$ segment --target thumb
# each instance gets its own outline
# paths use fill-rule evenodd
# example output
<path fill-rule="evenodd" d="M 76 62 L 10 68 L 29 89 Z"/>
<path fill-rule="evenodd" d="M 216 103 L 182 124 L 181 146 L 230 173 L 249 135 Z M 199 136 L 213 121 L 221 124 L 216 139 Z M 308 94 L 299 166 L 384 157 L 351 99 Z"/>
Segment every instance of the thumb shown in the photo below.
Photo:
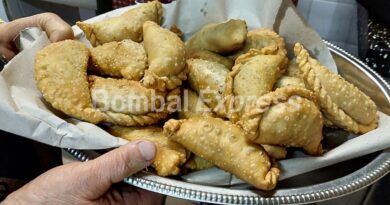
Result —
<path fill-rule="evenodd" d="M 156 149 L 155 145 L 151 142 L 147 141 L 134 141 L 111 151 L 91 161 L 82 164 L 82 167 L 84 175 L 80 182 L 84 184 L 86 189 L 88 189 L 88 193 L 91 193 L 91 196 L 85 196 L 91 198 L 98 197 L 105 193 L 111 186 L 114 183 L 120 182 L 125 178 L 149 166 L 155 157 Z"/>

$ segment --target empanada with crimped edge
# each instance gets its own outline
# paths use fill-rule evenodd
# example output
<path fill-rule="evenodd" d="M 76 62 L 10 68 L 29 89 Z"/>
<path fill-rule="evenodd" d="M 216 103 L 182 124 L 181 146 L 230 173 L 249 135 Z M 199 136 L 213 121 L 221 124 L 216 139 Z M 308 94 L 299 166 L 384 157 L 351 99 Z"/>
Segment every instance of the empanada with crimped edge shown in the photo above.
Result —
<path fill-rule="evenodd" d="M 354 133 L 365 133 L 376 128 L 378 125 L 378 118 L 376 105 L 369 97 L 352 84 L 348 82 L 340 76 L 332 72 L 310 56 L 308 52 L 301 44 L 297 43 L 294 48 L 297 64 L 298 62 L 301 74 L 307 88 L 313 91 L 317 96 L 322 113 L 323 112 L 326 119 L 326 125 L 335 126 Z"/>
<path fill-rule="evenodd" d="M 83 43 L 72 40 L 66 40 L 59 42 L 50 44 L 37 53 L 35 61 L 35 76 L 38 89 L 42 92 L 44 99 L 48 102 L 55 108 L 71 116 L 96 124 L 102 121 L 104 117 L 102 113 L 92 107 L 93 106 L 87 80 L 87 68 L 89 56 L 89 50 Z"/>
<path fill-rule="evenodd" d="M 117 17 L 113 17 L 106 20 L 101 21 L 91 24 L 83 22 L 78 22 L 76 23 L 85 34 L 87 38 L 93 46 L 97 46 L 106 43 L 114 41 L 121 41 L 125 39 L 130 39 L 136 42 L 141 42 L 143 38 L 143 33 L 142 26 L 144 22 L 149 21 L 153 21 L 159 24 L 162 19 L 163 11 L 161 3 L 158 1 L 153 1 L 141 5 L 128 11 Z"/>
<path fill-rule="evenodd" d="M 229 121 L 225 121 L 219 118 L 207 117 L 202 116 L 183 120 L 176 120 L 172 119 L 166 122 L 164 126 L 164 132 L 173 140 L 181 144 L 187 149 L 204 159 L 209 161 L 221 168 L 233 174 L 239 178 L 260 189 L 267 190 L 272 190 L 276 185 L 280 173 L 279 169 L 274 166 L 265 152 L 262 147 L 251 143 L 246 139 L 244 131 Z"/>
<path fill-rule="evenodd" d="M 145 70 L 147 66 L 147 58 L 146 53 L 142 45 L 131 40 L 127 39 L 119 42 L 109 42 L 91 49 L 90 48 L 91 56 L 91 60 L 93 67 L 89 68 L 93 71 L 101 75 L 105 75 L 118 78 L 125 78 L 131 80 L 140 80 L 143 76 Z"/>
<path fill-rule="evenodd" d="M 239 121 L 240 116 L 246 112 L 248 106 L 253 101 L 272 90 L 276 82 L 282 73 L 282 66 L 286 58 L 279 55 L 268 55 L 260 50 L 252 49 L 247 53 L 242 55 L 237 58 L 232 71 L 228 75 L 226 79 L 226 84 L 224 92 L 224 107 L 219 107 L 214 110 L 221 116 L 229 118 L 233 122 Z"/>
<path fill-rule="evenodd" d="M 186 57 L 184 44 L 180 38 L 174 33 L 161 27 L 153 21 L 148 21 L 143 24 L 144 47 L 148 57 L 148 64 L 149 66 L 145 73 L 142 83 L 147 87 L 163 91 L 168 90 L 172 90 L 181 85 L 182 81 L 187 79 L 187 71 L 185 68 L 185 63 Z"/>
<path fill-rule="evenodd" d="M 316 97 L 311 91 L 301 88 L 289 86 L 280 88 L 259 98 L 249 111 L 244 114 L 238 123 L 245 131 L 246 137 L 253 142 L 260 144 L 277 145 L 282 145 L 288 147 L 301 147 L 308 153 L 314 155 L 318 155 L 322 154 L 322 147 L 321 142 L 323 138 L 322 132 L 323 124 L 323 117 L 316 103 Z"/>

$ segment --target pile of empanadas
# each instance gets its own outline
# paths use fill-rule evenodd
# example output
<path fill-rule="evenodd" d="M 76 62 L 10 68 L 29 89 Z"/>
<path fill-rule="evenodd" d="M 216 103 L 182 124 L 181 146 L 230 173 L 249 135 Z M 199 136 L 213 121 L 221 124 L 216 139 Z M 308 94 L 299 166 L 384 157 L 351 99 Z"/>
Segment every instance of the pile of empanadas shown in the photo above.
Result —
<path fill-rule="evenodd" d="M 158 175 L 167 176 L 217 166 L 244 180 L 259 189 L 270 190 L 275 188 L 280 172 L 277 166 L 277 160 L 285 158 L 289 147 L 301 148 L 309 155 L 321 155 L 323 151 L 321 146 L 323 126 L 343 129 L 355 133 L 364 133 L 376 128 L 378 124 L 377 108 L 374 102 L 357 88 L 313 59 L 301 44 L 297 43 L 294 49 L 296 60 L 288 59 L 283 38 L 270 29 L 260 28 L 248 32 L 246 22 L 234 19 L 219 23 L 205 25 L 184 43 L 180 36 L 181 32 L 175 26 L 172 31 L 160 27 L 163 14 L 161 4 L 156 0 L 132 9 L 117 17 L 91 24 L 80 22 L 76 24 L 83 30 L 93 49 L 77 41 L 69 40 L 51 44 L 40 51 L 36 56 L 35 73 L 38 87 L 46 101 L 55 108 L 70 116 L 96 124 L 100 124 L 111 134 L 131 141 L 142 139 L 153 141 L 157 147 L 157 155 L 153 165 Z"/>

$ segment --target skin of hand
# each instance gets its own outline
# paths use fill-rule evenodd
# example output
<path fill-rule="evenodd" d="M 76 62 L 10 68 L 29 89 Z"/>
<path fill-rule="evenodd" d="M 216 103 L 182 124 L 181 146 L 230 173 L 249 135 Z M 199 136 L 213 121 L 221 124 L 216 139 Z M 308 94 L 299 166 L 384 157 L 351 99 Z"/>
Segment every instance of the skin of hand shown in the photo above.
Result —
<path fill-rule="evenodd" d="M 51 42 L 55 42 L 67 39 L 73 39 L 74 37 L 73 31 L 69 25 L 57 15 L 53 13 L 42 13 L 35 15 L 31 16 L 14 20 L 10 22 L 0 24 L 0 53 L 8 60 L 12 59 L 17 53 L 17 50 L 13 42 L 13 41 L 22 30 L 29 27 L 38 27 L 46 32 Z"/>
<path fill-rule="evenodd" d="M 72 204 L 87 205 L 100 205 L 127 204 L 135 205 L 139 204 L 146 205 L 157 205 L 162 203 L 163 196 L 158 194 L 139 189 L 123 184 L 116 184 L 128 176 L 137 172 L 148 166 L 154 159 L 156 151 L 155 145 L 151 142 L 142 140 L 129 143 L 105 154 L 93 160 L 85 162 L 77 162 L 64 165 L 54 168 L 43 174 L 10 195 L 1 203 L 5 205 L 12 204 L 31 204 L 50 205 L 54 204 L 59 205 Z"/>

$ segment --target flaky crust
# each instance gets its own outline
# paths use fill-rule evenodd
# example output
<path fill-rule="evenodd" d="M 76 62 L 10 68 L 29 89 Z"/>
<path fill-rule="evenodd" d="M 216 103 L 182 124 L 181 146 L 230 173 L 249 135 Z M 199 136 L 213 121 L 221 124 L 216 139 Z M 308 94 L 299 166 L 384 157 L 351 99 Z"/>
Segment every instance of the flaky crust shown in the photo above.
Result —
<path fill-rule="evenodd" d="M 44 99 L 48 102 L 55 108 L 71 116 L 96 124 L 103 120 L 103 114 L 93 108 L 87 80 L 87 69 L 89 54 L 88 48 L 83 44 L 77 41 L 71 40 L 67 40 L 51 44 L 39 51 L 36 57 L 35 64 L 35 78 L 37 82 L 38 89 L 42 92 Z"/>
<path fill-rule="evenodd" d="M 186 57 L 184 44 L 180 38 L 174 33 L 161 27 L 153 21 L 148 21 L 143 24 L 144 47 L 147 54 L 149 67 L 142 82 L 146 86 L 163 91 L 167 89 L 171 90 L 181 85 L 181 80 L 186 80 L 185 57 Z"/>
<path fill-rule="evenodd" d="M 114 41 L 120 41 L 126 39 L 130 39 L 136 42 L 142 42 L 142 26 L 144 22 L 149 21 L 153 21 L 159 23 L 161 22 L 163 9 L 161 3 L 158 1 L 153 1 L 141 5 L 138 7 L 130 10 L 117 17 L 113 17 L 102 21 L 91 24 L 82 22 L 78 22 L 76 23 L 85 34 L 87 38 L 93 46 L 97 46 L 106 43 Z"/>
<path fill-rule="evenodd" d="M 104 78 L 96 76 L 88 76 L 93 101 L 95 105 L 104 115 L 104 122 L 110 123 L 123 126 L 142 126 L 155 124 L 166 117 L 171 112 L 176 111 L 177 104 L 180 100 L 180 89 L 175 89 L 168 93 L 168 94 L 144 87 L 140 82 L 123 79 Z M 135 101 L 139 99 L 143 101 Z M 163 100 L 163 105 L 161 101 L 161 100 Z"/>
<path fill-rule="evenodd" d="M 321 141 L 323 137 L 322 135 L 323 119 L 321 113 L 317 107 L 316 99 L 313 93 L 308 90 L 296 87 L 289 86 L 278 89 L 259 98 L 256 104 L 249 111 L 245 113 L 237 124 L 243 128 L 247 137 L 252 141 L 259 144 L 278 145 L 283 145 L 289 147 L 301 147 L 310 154 L 315 155 L 322 154 L 322 150 Z"/>
<path fill-rule="evenodd" d="M 182 103 L 180 108 L 178 114 L 179 119 L 186 119 L 191 118 L 197 116 L 215 116 L 215 115 L 212 111 L 199 97 L 196 92 L 188 89 L 189 90 L 184 90 L 182 97 Z"/>
<path fill-rule="evenodd" d="M 107 75 L 113 77 L 122 77 L 131 80 L 139 80 L 143 77 L 145 68 L 147 67 L 147 59 L 145 51 L 142 45 L 131 40 L 127 39 L 119 42 L 112 42 L 106 43 L 100 46 L 90 49 L 91 55 L 91 61 L 93 65 L 92 69 L 93 71 L 102 75 Z"/>
<path fill-rule="evenodd" d="M 186 42 L 186 46 L 187 50 L 206 50 L 222 54 L 227 53 L 238 50 L 243 46 L 246 39 L 247 29 L 246 21 L 234 19 L 229 20 L 221 23 L 211 23 L 204 26 L 196 33 Z"/>
<path fill-rule="evenodd" d="M 226 84 L 223 96 L 225 101 L 223 107 L 216 108 L 215 110 L 220 116 L 229 118 L 233 122 L 238 121 L 241 115 L 245 113 L 247 109 L 246 107 L 250 104 L 249 100 L 254 100 L 271 91 L 281 74 L 281 66 L 285 59 L 279 55 L 267 55 L 265 50 L 261 50 L 251 49 L 249 52 L 238 57 L 232 70 L 226 77 Z"/>
<path fill-rule="evenodd" d="M 165 123 L 164 128 L 164 132 L 172 139 L 180 143 L 189 150 L 202 158 L 210 161 L 219 167 L 233 174 L 239 178 L 251 184 L 257 188 L 265 190 L 270 190 L 275 188 L 280 170 L 272 165 L 266 153 L 261 147 L 248 142 L 242 129 L 228 121 L 223 121 L 222 119 L 209 117 L 196 117 L 185 120 L 170 120 Z"/>
<path fill-rule="evenodd" d="M 247 53 L 250 49 L 267 50 L 272 51 L 272 54 L 277 55 L 281 55 L 279 56 L 283 57 L 283 62 L 281 66 L 284 69 L 288 62 L 287 55 L 287 51 L 285 47 L 285 43 L 282 37 L 280 37 L 277 33 L 270 29 L 265 28 L 262 28 L 258 29 L 252 30 L 247 33 L 247 38 L 245 42 L 245 44 L 243 48 L 232 55 L 231 58 L 235 59 L 239 57 L 241 55 Z"/>
<path fill-rule="evenodd" d="M 191 88 L 196 91 L 204 102 L 208 106 L 213 110 L 221 100 L 222 102 L 222 94 L 225 88 L 225 84 L 226 76 L 228 75 L 229 71 L 225 66 L 219 63 L 200 59 L 188 59 L 187 62 L 187 66 L 189 70 L 188 76 L 188 80 Z"/>
<path fill-rule="evenodd" d="M 234 61 L 231 59 L 218 54 L 207 50 L 188 50 L 186 51 L 187 55 L 187 59 L 191 59 L 192 58 L 197 59 L 201 59 L 205 60 L 219 63 L 224 65 L 227 69 L 231 70 L 234 64 Z"/>
<path fill-rule="evenodd" d="M 157 150 L 155 158 L 152 165 L 156 170 L 158 175 L 162 176 L 177 175 L 180 173 L 180 168 L 186 161 L 189 154 L 184 147 L 168 138 L 163 132 L 162 128 L 158 127 L 128 127 L 112 126 L 107 131 L 113 135 L 119 137 L 123 138 L 129 141 L 142 140 L 147 140 L 153 142 L 156 146 Z"/>
<path fill-rule="evenodd" d="M 294 50 L 305 85 L 317 95 L 321 109 L 324 114 L 325 118 L 329 120 L 325 125 L 333 125 L 354 133 L 365 133 L 376 128 L 378 124 L 378 118 L 376 105 L 371 99 L 352 84 L 348 82 L 338 75 L 331 72 L 330 70 L 323 66 L 316 60 L 310 57 L 308 52 L 301 44 L 297 43 L 294 48 Z"/>

